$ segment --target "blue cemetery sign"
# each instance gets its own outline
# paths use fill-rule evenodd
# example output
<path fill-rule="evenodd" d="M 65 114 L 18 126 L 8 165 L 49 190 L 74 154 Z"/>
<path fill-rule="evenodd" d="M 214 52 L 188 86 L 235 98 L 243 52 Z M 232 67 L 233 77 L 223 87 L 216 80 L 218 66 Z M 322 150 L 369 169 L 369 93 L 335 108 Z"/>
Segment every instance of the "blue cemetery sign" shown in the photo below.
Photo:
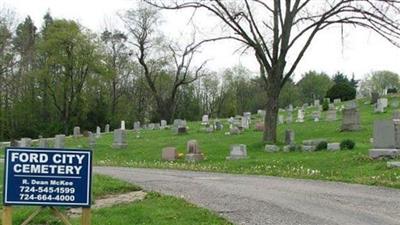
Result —
<path fill-rule="evenodd" d="M 92 152 L 88 150 L 56 149 L 15 148 L 6 148 L 5 153 L 4 188 L 4 205 L 23 205 L 56 206 L 90 207 L 91 197 Z"/>

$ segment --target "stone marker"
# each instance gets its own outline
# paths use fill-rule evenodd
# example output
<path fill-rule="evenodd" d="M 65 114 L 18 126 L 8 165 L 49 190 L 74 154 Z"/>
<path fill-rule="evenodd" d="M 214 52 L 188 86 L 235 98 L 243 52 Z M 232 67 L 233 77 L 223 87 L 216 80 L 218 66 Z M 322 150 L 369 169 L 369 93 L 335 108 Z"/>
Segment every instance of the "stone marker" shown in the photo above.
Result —
<path fill-rule="evenodd" d="M 75 126 L 77 127 L 74 127 L 73 132 L 73 137 L 76 138 L 80 137 L 81 135 L 80 127 L 79 126 Z"/>
<path fill-rule="evenodd" d="M 303 123 L 304 121 L 305 113 L 303 109 L 299 109 L 301 110 L 298 110 L 298 116 L 296 122 L 298 122 Z"/>
<path fill-rule="evenodd" d="M 277 152 L 281 149 L 276 145 L 268 145 L 268 143 L 265 147 L 265 151 L 268 152 L 272 153 Z"/>
<path fill-rule="evenodd" d="M 392 168 L 400 168 L 400 162 L 387 162 L 387 167 Z"/>
<path fill-rule="evenodd" d="M 126 131 L 121 129 L 118 129 L 114 130 L 114 140 L 112 146 L 113 148 L 118 149 L 123 149 L 127 147 L 128 146 L 126 142 Z"/>
<path fill-rule="evenodd" d="M 173 161 L 177 160 L 178 156 L 177 151 L 175 147 L 167 147 L 162 149 L 162 160 L 167 161 Z"/>
<path fill-rule="evenodd" d="M 336 121 L 337 119 L 337 114 L 336 109 L 330 109 L 332 110 L 328 110 L 326 114 L 326 121 Z"/>
<path fill-rule="evenodd" d="M 54 144 L 54 148 L 64 148 L 65 144 L 65 135 L 56 135 L 55 137 Z"/>
<path fill-rule="evenodd" d="M 111 125 L 107 124 L 105 126 L 105 133 L 109 133 L 110 131 L 110 126 Z"/>
<path fill-rule="evenodd" d="M 302 144 L 306 146 L 316 146 L 323 142 L 327 142 L 327 139 L 321 138 L 319 139 L 315 139 L 303 140 Z"/>
<path fill-rule="evenodd" d="M 93 149 L 96 145 L 96 138 L 97 134 L 96 136 L 91 132 L 89 132 L 88 135 L 89 135 L 88 137 L 89 147 Z"/>
<path fill-rule="evenodd" d="M 338 99 L 334 99 L 334 104 L 340 104 L 341 103 L 341 99 L 339 97 Z"/>
<path fill-rule="evenodd" d="M 245 129 L 249 129 L 249 124 L 250 122 L 248 117 L 243 116 L 241 119 L 241 127 Z"/>
<path fill-rule="evenodd" d="M 318 99 L 316 100 L 314 100 L 314 107 L 315 107 L 319 108 L 320 104 L 320 100 Z"/>
<path fill-rule="evenodd" d="M 361 129 L 360 124 L 360 115 L 358 109 L 352 105 L 348 105 L 342 112 L 342 122 L 341 131 L 357 131 Z"/>
<path fill-rule="evenodd" d="M 230 146 L 230 156 L 227 157 L 228 160 L 236 160 L 243 159 L 247 158 L 247 146 L 243 144 L 235 144 Z"/>
<path fill-rule="evenodd" d="M 240 129 L 237 127 L 234 127 L 230 128 L 230 133 L 229 131 L 230 135 L 237 135 L 241 133 Z"/>
<path fill-rule="evenodd" d="M 186 161 L 193 162 L 195 162 L 200 161 L 204 159 L 203 155 L 200 150 L 199 147 L 197 140 L 189 140 L 187 143 L 187 148 Z"/>
<path fill-rule="evenodd" d="M 140 125 L 141 127 L 140 121 L 136 121 L 135 123 L 134 121 L 134 129 L 135 131 L 139 131 L 140 129 Z"/>
<path fill-rule="evenodd" d="M 285 144 L 287 145 L 291 145 L 295 144 L 295 132 L 292 130 L 286 130 L 285 133 Z"/>
<path fill-rule="evenodd" d="M 20 142 L 19 140 L 19 145 L 17 146 L 22 147 L 31 147 L 32 145 L 32 139 L 30 138 L 21 138 Z"/>
<path fill-rule="evenodd" d="M 255 126 L 255 130 L 258 131 L 263 132 L 265 128 L 264 125 L 264 123 L 262 122 L 257 122 Z"/>
<path fill-rule="evenodd" d="M 314 111 L 312 114 L 312 115 L 314 122 L 319 122 L 320 121 L 321 113 L 320 111 Z"/>
<path fill-rule="evenodd" d="M 261 118 L 264 118 L 266 114 L 266 111 L 264 110 L 258 110 L 257 113 Z"/>
<path fill-rule="evenodd" d="M 394 158 L 400 154 L 399 145 L 400 145 L 397 140 L 400 134 L 398 130 L 396 129 L 397 125 L 394 120 L 383 120 L 374 122 L 373 141 L 373 149 L 370 149 L 369 156 L 374 159 L 383 157 L 390 158 Z"/>
<path fill-rule="evenodd" d="M 243 114 L 243 118 L 244 116 L 247 120 L 249 125 L 250 123 L 251 125 L 251 112 L 244 112 Z"/>
<path fill-rule="evenodd" d="M 49 146 L 48 139 L 44 138 L 39 138 L 38 147 L 41 148 L 48 148 Z"/>
<path fill-rule="evenodd" d="M 96 138 L 100 138 L 101 136 L 101 128 L 98 126 L 97 125 L 96 132 Z"/>
<path fill-rule="evenodd" d="M 125 130 L 125 122 L 123 119 L 121 122 L 121 128 L 119 129 L 124 130 Z"/>
<path fill-rule="evenodd" d="M 289 124 L 293 122 L 293 116 L 291 111 L 289 111 L 287 112 L 286 123 L 290 123 Z"/>
<path fill-rule="evenodd" d="M 327 150 L 332 151 L 336 151 L 340 150 L 340 143 L 328 143 L 327 146 Z"/>
<path fill-rule="evenodd" d="M 166 120 L 162 120 L 160 121 L 161 125 L 161 129 L 165 129 L 167 126 L 167 121 Z"/>
<path fill-rule="evenodd" d="M 209 116 L 207 115 L 203 115 L 202 118 L 202 122 L 201 123 L 202 125 L 206 125 L 209 124 Z"/>
<path fill-rule="evenodd" d="M 315 151 L 316 150 L 316 146 L 304 145 L 301 146 L 302 151 L 311 152 L 311 151 Z"/>
<path fill-rule="evenodd" d="M 223 125 L 221 121 L 217 120 L 214 122 L 215 130 L 222 130 L 223 129 Z"/>

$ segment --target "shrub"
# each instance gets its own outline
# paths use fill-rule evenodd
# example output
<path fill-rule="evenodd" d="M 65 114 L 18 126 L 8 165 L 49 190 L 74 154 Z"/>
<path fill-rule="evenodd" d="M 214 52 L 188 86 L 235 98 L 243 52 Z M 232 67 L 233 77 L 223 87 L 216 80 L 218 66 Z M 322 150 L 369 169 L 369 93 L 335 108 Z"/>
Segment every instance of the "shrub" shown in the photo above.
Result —
<path fill-rule="evenodd" d="M 388 94 L 394 94 L 398 93 L 398 90 L 395 88 L 389 88 L 387 91 Z"/>
<path fill-rule="evenodd" d="M 336 84 L 329 89 L 326 94 L 326 97 L 332 99 L 336 99 L 340 98 L 343 101 L 351 100 L 355 99 L 356 95 L 356 89 L 348 84 L 346 83 L 339 83 L 337 84 Z"/>
<path fill-rule="evenodd" d="M 355 145 L 355 142 L 353 140 L 347 139 L 345 140 L 343 140 L 340 144 L 340 149 L 342 150 L 347 149 L 352 150 L 350 149 L 354 149 Z"/>
<path fill-rule="evenodd" d="M 326 99 L 324 99 L 322 107 L 323 111 L 325 111 L 329 110 L 329 101 Z"/>
<path fill-rule="evenodd" d="M 327 145 L 328 143 L 324 141 L 320 142 L 316 147 L 316 151 L 319 151 L 327 149 Z"/>

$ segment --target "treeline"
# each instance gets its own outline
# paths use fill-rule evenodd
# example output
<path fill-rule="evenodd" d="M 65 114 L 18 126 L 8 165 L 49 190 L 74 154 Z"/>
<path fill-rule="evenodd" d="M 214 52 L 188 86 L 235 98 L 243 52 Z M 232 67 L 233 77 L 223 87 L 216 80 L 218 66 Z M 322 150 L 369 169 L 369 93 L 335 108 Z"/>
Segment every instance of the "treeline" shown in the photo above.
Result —
<path fill-rule="evenodd" d="M 53 18 L 48 12 L 44 17 L 44 23 L 39 27 L 28 17 L 19 24 L 13 24 L 14 19 L 11 13 L 3 9 L 0 13 L 0 141 L 23 137 L 51 136 L 58 133 L 70 134 L 74 126 L 80 126 L 82 130 L 93 130 L 98 126 L 109 124 L 115 128 L 119 127 L 120 121 L 125 120 L 128 128 L 132 126 L 134 121 L 149 122 L 156 122 L 162 119 L 172 122 L 175 117 L 190 120 L 199 120 L 203 114 L 208 114 L 212 117 L 224 118 L 248 111 L 255 112 L 265 106 L 265 89 L 259 77 L 240 65 L 218 72 L 209 71 L 205 62 L 195 65 L 200 45 L 194 41 L 195 37 L 187 44 L 179 43 L 169 39 L 159 31 L 160 16 L 157 10 L 140 6 L 137 10 L 130 10 L 121 16 L 126 28 L 122 31 L 113 29 L 108 29 L 96 34 L 75 21 Z M 282 90 L 280 97 L 280 107 L 285 107 L 290 104 L 297 105 L 312 103 L 314 99 L 323 99 L 329 90 L 337 83 L 345 83 L 355 88 L 358 82 L 338 73 L 332 80 L 327 74 L 310 71 L 297 82 L 289 81 Z M 373 90 L 375 86 L 372 78 L 363 82 L 365 92 Z"/>

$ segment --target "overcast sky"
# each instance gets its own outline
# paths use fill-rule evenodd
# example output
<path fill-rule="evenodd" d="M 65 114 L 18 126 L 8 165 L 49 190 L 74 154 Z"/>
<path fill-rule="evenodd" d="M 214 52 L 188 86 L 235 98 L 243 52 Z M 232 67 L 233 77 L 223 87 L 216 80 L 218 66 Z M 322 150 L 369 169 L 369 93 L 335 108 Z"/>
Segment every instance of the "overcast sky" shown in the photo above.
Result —
<path fill-rule="evenodd" d="M 300 78 L 302 73 L 309 70 L 324 71 L 331 75 L 338 71 L 341 71 L 350 75 L 354 73 L 357 79 L 361 79 L 370 72 L 376 70 L 389 70 L 400 73 L 400 49 L 396 48 L 372 32 L 361 29 L 353 29 L 347 28 L 345 31 L 345 39 L 343 43 L 341 39 L 340 30 L 336 29 L 332 29 L 320 34 L 314 42 L 296 72 L 296 81 Z M 96 31 L 100 31 L 104 26 L 106 20 L 118 21 L 115 13 L 134 7 L 136 0 L 0 0 L 0 4 L 4 7 L 15 10 L 19 19 L 22 20 L 25 16 L 30 15 L 33 19 L 39 28 L 44 14 L 49 10 L 54 18 L 61 18 L 74 19 L 80 22 L 84 26 Z M 202 51 L 202 59 L 208 59 L 212 60 L 208 64 L 208 68 L 218 71 L 240 63 L 247 67 L 254 72 L 258 72 L 258 66 L 251 55 L 243 55 L 235 54 L 234 51 L 237 47 L 236 43 L 228 42 L 223 42 L 205 46 Z M 164 22 L 162 28 L 171 39 L 178 39 L 189 35 L 192 26 L 187 22 L 189 14 L 184 12 L 165 12 L 163 18 Z M 200 26 L 212 29 L 214 21 L 211 19 L 201 18 Z"/>

